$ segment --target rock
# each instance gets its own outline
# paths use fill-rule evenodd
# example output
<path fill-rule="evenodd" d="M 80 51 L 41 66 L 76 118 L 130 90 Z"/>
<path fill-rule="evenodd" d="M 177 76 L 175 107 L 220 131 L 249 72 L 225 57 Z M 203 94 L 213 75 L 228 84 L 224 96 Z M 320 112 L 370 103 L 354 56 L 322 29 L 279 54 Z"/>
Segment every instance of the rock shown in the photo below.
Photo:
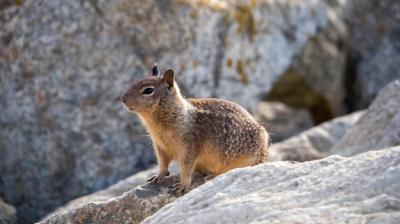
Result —
<path fill-rule="evenodd" d="M 108 198 L 111 194 L 115 194 L 114 190 L 119 191 L 125 187 L 128 183 L 125 181 L 99 193 L 95 198 L 95 200 L 83 205 L 78 201 L 75 205 L 71 204 L 38 223 L 44 224 L 73 223 L 139 223 L 145 218 L 151 215 L 163 206 L 175 200 L 177 196 L 168 192 L 168 186 L 180 180 L 177 176 L 172 176 L 167 178 L 166 180 L 162 185 L 147 184 L 126 192 L 121 196 L 112 198 L 106 201 L 104 199 Z M 194 177 L 192 189 L 204 183 L 203 176 L 199 175 Z M 137 176 L 133 176 L 131 180 L 137 181 Z M 147 171 L 141 174 L 146 176 L 150 173 Z M 98 197 L 99 195 L 102 201 L 97 201 Z"/>
<path fill-rule="evenodd" d="M 194 190 L 172 203 L 167 205 L 142 222 L 146 224 L 158 223 L 270 223 L 272 219 L 274 223 L 398 223 L 400 216 L 400 146 L 390 149 L 369 152 L 350 158 L 333 156 L 320 160 L 302 163 L 280 162 L 268 163 L 252 167 L 236 169 L 218 177 Z"/>
<path fill-rule="evenodd" d="M 323 0 L 326 4 L 326 10 L 328 23 L 326 27 L 315 36 L 309 38 L 308 43 L 302 50 L 300 54 L 295 57 L 288 71 L 296 74 L 303 79 L 306 84 L 323 98 L 326 102 L 323 106 L 316 104 L 310 108 L 316 122 L 320 123 L 329 119 L 335 116 L 342 115 L 345 111 L 343 103 L 345 92 L 344 80 L 345 76 L 347 49 L 343 46 L 343 42 L 347 37 L 346 25 L 342 16 L 342 12 L 344 5 L 343 1 L 339 0 Z M 294 96 L 300 101 L 303 100 L 301 95 Z M 294 85 L 289 88 L 296 88 Z"/>
<path fill-rule="evenodd" d="M 222 39 L 221 45 L 223 50 L 217 58 L 218 67 L 210 74 L 214 74 L 216 82 L 209 84 L 216 86 L 215 96 L 232 100 L 254 111 L 257 101 L 264 98 L 265 94 L 270 90 L 274 83 L 289 67 L 293 59 L 308 43 L 309 37 L 317 35 L 318 31 L 327 27 L 327 17 L 324 2 L 316 1 L 270 1 L 265 0 L 261 1 L 227 1 L 228 16 L 227 27 L 220 32 Z M 207 77 L 209 73 L 203 73 L 201 77 Z"/>
<path fill-rule="evenodd" d="M 357 0 L 353 1 L 347 1 L 345 11 L 345 16 L 349 32 L 347 44 L 354 62 L 354 78 L 355 84 L 353 87 L 354 103 L 356 108 L 364 108 L 368 106 L 381 89 L 392 81 L 400 78 L 400 71 L 398 67 L 400 60 L 400 2 L 391 0 L 378 0 L 374 1 Z"/>
<path fill-rule="evenodd" d="M 98 191 L 91 194 L 80 197 L 75 199 L 71 201 L 47 215 L 47 217 L 51 216 L 58 213 L 75 209 L 84 205 L 90 202 L 104 202 L 108 200 L 122 195 L 122 194 L 131 190 L 138 186 L 143 185 L 149 178 L 157 173 L 157 167 L 153 167 L 144 171 L 139 172 L 114 184 L 103 190 Z M 171 176 L 178 175 L 178 165 L 174 162 L 170 165 L 169 170 Z"/>
<path fill-rule="evenodd" d="M 360 111 L 331 120 L 312 128 L 284 141 L 277 143 L 271 145 L 269 152 L 269 161 L 293 160 L 294 161 L 306 161 L 320 159 L 332 153 L 329 151 L 333 146 L 341 140 L 365 112 L 364 111 Z"/>
<path fill-rule="evenodd" d="M 114 184 L 103 190 L 98 191 L 91 194 L 80 197 L 69 202 L 56 210 L 47 216 L 48 217 L 58 213 L 75 209 L 84 205 L 91 202 L 104 202 L 110 199 L 120 196 L 124 193 L 129 191 L 140 185 L 146 184 L 146 180 L 157 173 L 157 166 L 144 171 L 139 172 L 133 175 Z"/>
<path fill-rule="evenodd" d="M 289 68 L 277 79 L 270 90 L 267 95 L 266 100 L 283 102 L 289 106 L 304 108 L 310 111 L 315 123 L 318 124 L 343 114 L 346 110 L 343 103 L 345 95 L 344 76 L 346 68 L 346 61 L 347 49 L 342 45 L 346 37 L 346 27 L 342 17 L 343 1 L 332 0 L 320 1 L 325 3 L 325 11 L 327 15 L 327 24 L 317 35 L 309 37 L 307 43 L 298 55 L 294 56 Z"/>
<path fill-rule="evenodd" d="M 345 156 L 350 156 L 365 152 L 372 150 L 377 150 L 400 145 L 400 81 L 396 80 L 388 85 L 383 89 L 381 91 L 363 116 L 359 120 L 335 146 L 330 151 L 331 154 L 337 154 Z"/>
<path fill-rule="evenodd" d="M 24 1 L 20 7 L 10 7 L 0 12 L 0 110 L 0 192 L 8 202 L 16 206 L 21 223 L 31 223 L 73 198 L 104 188 L 153 164 L 154 160 L 152 147 L 138 121 L 125 110 L 119 100 L 120 94 L 128 86 L 130 81 L 145 71 L 144 66 L 135 54 L 130 42 L 123 39 L 122 35 L 111 29 L 90 2 L 77 0 L 67 1 L 58 0 L 54 1 Z"/>
<path fill-rule="evenodd" d="M 384 88 L 371 105 L 365 112 L 358 112 L 335 119 L 313 128 L 287 140 L 279 143 L 273 144 L 270 148 L 270 161 L 288 160 L 305 161 L 322 158 L 328 155 L 337 154 L 344 156 L 350 156 L 364 152 L 400 145 L 400 104 L 398 100 L 400 97 L 400 81 L 395 81 Z"/>
<path fill-rule="evenodd" d="M 265 127 L 268 131 L 271 138 L 271 142 L 278 142 L 293 136 L 303 131 L 312 127 L 313 123 L 312 119 L 308 111 L 303 109 L 299 109 L 291 108 L 282 103 L 276 102 L 260 102 L 257 106 L 257 111 L 255 115 L 256 120 Z"/>
<path fill-rule="evenodd" d="M 5 224 L 12 224 L 17 223 L 16 210 L 15 208 L 9 205 L 2 201 L 1 197 L 0 199 L 0 223 Z"/>
<path fill-rule="evenodd" d="M 0 192 L 6 200 L 17 207 L 21 222 L 30 223 L 71 199 L 101 189 L 154 163 L 150 143 L 143 137 L 144 131 L 137 120 L 128 114 L 119 101 L 119 95 L 133 79 L 145 74 L 153 63 L 157 61 L 162 70 L 173 67 L 186 95 L 201 97 L 214 96 L 233 100 L 250 109 L 270 90 L 273 83 L 290 65 L 294 56 L 300 53 L 310 38 L 327 26 L 327 17 L 324 3 L 315 0 L 283 1 L 171 1 L 152 0 L 143 2 L 126 0 L 108 1 L 101 0 L 91 1 L 78 0 L 62 1 L 28 0 L 19 5 L 8 6 L 0 11 L 0 101 L 2 110 L 0 117 Z"/>

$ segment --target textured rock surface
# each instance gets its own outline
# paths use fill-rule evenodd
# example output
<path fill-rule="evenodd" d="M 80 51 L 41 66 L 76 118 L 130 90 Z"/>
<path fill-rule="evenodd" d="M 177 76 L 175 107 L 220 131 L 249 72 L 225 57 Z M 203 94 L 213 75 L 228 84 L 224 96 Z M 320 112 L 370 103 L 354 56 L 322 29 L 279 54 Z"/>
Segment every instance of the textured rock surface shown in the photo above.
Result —
<path fill-rule="evenodd" d="M 124 193 L 129 191 L 140 185 L 143 185 L 147 180 L 149 178 L 157 173 L 157 167 L 154 167 L 147 170 L 139 172 L 135 174 L 112 185 L 106 189 L 98 191 L 94 193 L 77 198 L 71 201 L 46 216 L 50 216 L 54 214 L 78 208 L 90 202 L 103 202 L 116 197 L 120 196 Z M 176 163 L 172 163 L 169 169 L 171 175 L 178 175 L 178 167 Z"/>
<path fill-rule="evenodd" d="M 355 99 L 355 103 L 359 108 L 368 106 L 369 104 L 383 87 L 395 79 L 400 79 L 400 71 L 397 66 L 400 64 L 400 1 L 392 0 L 377 0 L 373 1 L 357 0 L 347 1 L 345 14 L 349 32 L 348 44 L 355 61 L 359 62 L 356 66 L 355 70 L 356 80 L 355 93 L 359 97 Z"/>
<path fill-rule="evenodd" d="M 272 143 L 275 142 L 281 141 L 312 127 L 313 123 L 312 118 L 310 114 L 307 110 L 301 109 L 290 108 L 284 104 L 276 102 L 260 102 L 257 106 L 257 110 L 255 114 L 256 120 L 261 124 L 268 130 Z"/>
<path fill-rule="evenodd" d="M 146 180 L 157 173 L 157 168 L 155 167 L 147 170 L 139 172 L 132 176 L 122 180 L 118 182 L 103 190 L 98 191 L 94 193 L 75 199 L 69 202 L 56 210 L 47 216 L 58 213 L 78 208 L 90 202 L 103 202 L 116 197 L 120 196 L 124 193 L 129 191 L 140 185 L 146 184 Z"/>
<path fill-rule="evenodd" d="M 20 7 L 7 9 L 1 12 L 0 40 L 0 103 L 1 107 L 0 122 L 0 194 L 18 209 L 22 223 L 30 223 L 72 198 L 103 188 L 144 168 L 154 161 L 150 144 L 146 139 L 139 135 L 144 132 L 124 109 L 119 101 L 120 91 L 127 86 L 134 75 L 144 71 L 140 62 L 132 53 L 132 49 L 121 44 L 121 36 L 109 30 L 88 1 L 25 1 Z"/>
<path fill-rule="evenodd" d="M 237 1 L 244 4 L 229 6 L 230 10 L 228 18 L 232 21 L 227 28 L 223 44 L 224 50 L 221 56 L 222 60 L 221 62 L 222 66 L 214 73 L 219 79 L 213 84 L 217 86 L 215 93 L 219 97 L 231 99 L 251 108 L 255 108 L 256 102 L 254 99 L 261 99 L 266 92 L 270 89 L 273 83 L 279 76 L 283 74 L 290 65 L 294 56 L 298 54 L 307 43 L 309 37 L 317 34 L 318 30 L 323 29 L 327 24 L 327 17 L 323 2 L 318 1 L 310 0 L 306 1 Z"/>
<path fill-rule="evenodd" d="M 290 160 L 299 161 L 308 161 L 322 158 L 331 153 L 330 150 L 334 145 L 340 141 L 360 118 L 365 112 L 361 111 L 352 114 L 337 118 L 314 127 L 282 142 L 271 145 L 269 153 L 269 160 L 272 161 Z"/>
<path fill-rule="evenodd" d="M 309 37 L 306 45 L 302 49 L 300 53 L 293 58 L 290 66 L 275 82 L 272 88 L 268 93 L 266 99 L 270 101 L 279 101 L 296 108 L 304 108 L 309 110 L 315 123 L 318 124 L 343 114 L 347 109 L 344 103 L 345 91 L 345 75 L 347 64 L 346 58 L 347 50 L 344 46 L 347 32 L 342 13 L 346 1 L 336 0 L 328 0 L 320 2 L 326 3 L 325 11 L 327 16 L 327 24 L 317 35 Z"/>
<path fill-rule="evenodd" d="M 3 224 L 12 224 L 17 223 L 16 209 L 2 201 L 1 197 L 0 199 L 0 223 Z"/>
<path fill-rule="evenodd" d="M 366 112 L 352 128 L 348 132 L 330 151 L 330 153 L 346 156 L 350 156 L 372 150 L 377 150 L 400 145 L 400 81 L 394 81 L 381 90 L 381 91 Z"/>
<path fill-rule="evenodd" d="M 173 67 L 187 95 L 200 96 L 217 96 L 234 100 L 250 108 L 269 90 L 273 82 L 290 64 L 292 59 L 307 44 L 308 38 L 327 25 L 327 18 L 323 3 L 316 0 L 292 1 L 246 1 L 234 3 L 230 1 L 137 1 L 121 0 L 115 1 L 53 0 L 26 0 L 19 6 L 9 6 L 0 11 L 0 113 L 0 194 L 19 209 L 22 222 L 31 222 L 70 199 L 105 187 L 145 167 L 153 161 L 149 143 L 140 135 L 144 132 L 136 120 L 131 118 L 118 101 L 119 95 L 129 84 L 131 80 L 145 73 L 154 61 L 158 62 L 161 68 Z"/>
<path fill-rule="evenodd" d="M 151 215 L 163 206 L 175 200 L 177 196 L 168 192 L 167 186 L 180 180 L 177 176 L 167 177 L 165 182 L 161 185 L 146 184 L 124 193 L 122 196 L 111 198 L 110 200 L 104 201 L 103 200 L 115 193 L 113 190 L 119 191 L 127 186 L 128 182 L 121 182 L 120 185 L 116 185 L 107 190 L 103 191 L 100 201 L 96 201 L 100 198 L 96 197 L 95 201 L 82 205 L 78 200 L 75 205 L 70 205 L 61 210 L 67 210 L 63 212 L 62 211 L 48 217 L 39 223 L 43 224 L 74 223 L 139 223 L 145 218 Z M 195 188 L 204 183 L 203 176 L 198 175 L 194 177 L 192 188 Z M 141 173 L 146 176 L 149 173 Z M 136 179 L 135 175 L 132 179 Z"/>
<path fill-rule="evenodd" d="M 236 169 L 205 184 L 172 203 L 164 207 L 142 223 L 272 223 L 333 223 L 397 223 L 400 218 L 400 167 L 400 147 L 366 153 L 350 158 L 345 158 L 338 156 L 332 156 L 321 160 L 302 163 L 279 162 L 269 163 L 250 168 Z"/>

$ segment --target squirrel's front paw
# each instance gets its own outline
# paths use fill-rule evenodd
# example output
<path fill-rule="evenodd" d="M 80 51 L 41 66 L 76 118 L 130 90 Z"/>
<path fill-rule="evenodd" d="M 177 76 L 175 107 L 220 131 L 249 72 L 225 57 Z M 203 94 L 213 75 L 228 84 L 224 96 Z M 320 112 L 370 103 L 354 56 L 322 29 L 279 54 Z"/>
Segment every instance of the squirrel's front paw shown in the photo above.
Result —
<path fill-rule="evenodd" d="M 147 178 L 147 182 L 154 184 L 159 184 L 163 182 L 165 177 L 169 175 L 169 172 L 165 172 L 167 173 L 160 173 L 151 177 L 148 180 Z"/>
<path fill-rule="evenodd" d="M 173 184 L 169 186 L 169 192 L 174 193 L 180 196 L 188 192 L 190 187 L 190 185 L 184 185 L 179 182 L 174 184 Z"/>

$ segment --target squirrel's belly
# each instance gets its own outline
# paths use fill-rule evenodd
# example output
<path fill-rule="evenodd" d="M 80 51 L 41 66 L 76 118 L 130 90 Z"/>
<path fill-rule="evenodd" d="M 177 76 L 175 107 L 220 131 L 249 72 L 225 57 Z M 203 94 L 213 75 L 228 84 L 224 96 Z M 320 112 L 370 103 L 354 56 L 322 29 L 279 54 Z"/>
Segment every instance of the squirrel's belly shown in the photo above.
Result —
<path fill-rule="evenodd" d="M 224 173 L 232 169 L 242 167 L 250 166 L 254 165 L 255 161 L 255 157 L 250 155 L 245 155 L 236 157 L 228 158 L 223 158 L 219 155 L 218 150 L 211 147 L 203 148 L 197 158 L 196 171 L 203 173 L 217 175 Z"/>
<path fill-rule="evenodd" d="M 207 174 L 220 174 L 222 169 L 223 169 L 223 162 L 220 156 L 216 155 L 216 151 L 212 152 L 209 150 L 202 150 L 199 154 L 196 160 L 196 171 Z"/>

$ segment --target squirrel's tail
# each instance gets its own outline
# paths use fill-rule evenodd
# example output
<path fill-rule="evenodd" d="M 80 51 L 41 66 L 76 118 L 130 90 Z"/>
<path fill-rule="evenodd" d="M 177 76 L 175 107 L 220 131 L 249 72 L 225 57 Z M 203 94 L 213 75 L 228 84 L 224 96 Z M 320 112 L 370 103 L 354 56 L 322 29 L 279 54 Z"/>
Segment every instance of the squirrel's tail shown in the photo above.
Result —
<path fill-rule="evenodd" d="M 263 163 L 268 161 L 268 151 L 270 143 L 270 138 L 268 134 L 264 128 L 262 128 L 263 130 L 263 134 L 261 135 L 262 141 L 261 146 L 260 144 L 260 149 L 259 154 L 257 158 L 256 163 L 257 164 Z"/>

